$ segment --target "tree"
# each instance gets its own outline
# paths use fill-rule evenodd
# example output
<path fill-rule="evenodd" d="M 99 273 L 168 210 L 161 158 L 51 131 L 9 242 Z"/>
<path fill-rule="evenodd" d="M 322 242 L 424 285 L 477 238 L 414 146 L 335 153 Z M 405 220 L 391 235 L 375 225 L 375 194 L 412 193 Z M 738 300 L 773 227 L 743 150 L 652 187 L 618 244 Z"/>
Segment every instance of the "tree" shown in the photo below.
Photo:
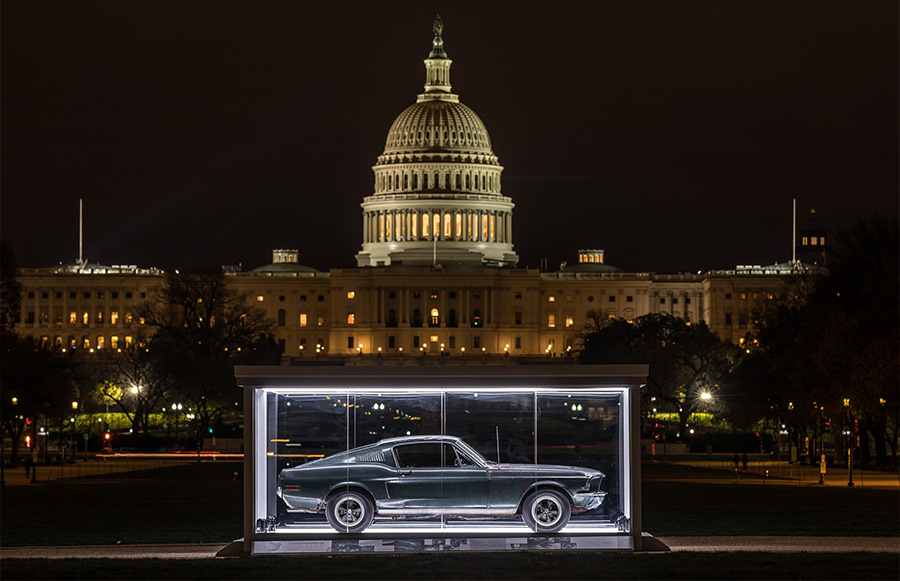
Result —
<path fill-rule="evenodd" d="M 590 313 L 589 328 L 582 338 L 582 348 L 578 358 L 581 363 L 648 363 L 650 367 L 645 394 L 642 400 L 646 406 L 649 400 L 658 402 L 657 406 L 679 414 L 679 433 L 685 436 L 689 417 L 705 405 L 703 393 L 715 397 L 720 385 L 739 359 L 742 351 L 735 346 L 721 340 L 703 323 L 691 323 L 667 314 L 650 314 L 637 318 L 633 324 L 621 319 L 606 321 L 597 313 Z"/>
<path fill-rule="evenodd" d="M 198 442 L 214 421 L 236 409 L 234 403 L 242 401 L 237 393 L 233 369 L 234 364 L 277 364 L 280 360 L 280 353 L 271 335 L 273 326 L 263 310 L 253 306 L 248 296 L 237 292 L 222 273 L 202 273 L 188 274 L 166 273 L 153 302 L 146 303 L 139 311 L 152 334 L 146 346 L 160 372 L 165 379 L 167 389 L 195 410 Z"/>
<path fill-rule="evenodd" d="M 14 327 L 20 318 L 22 285 L 18 281 L 16 275 L 16 263 L 14 254 L 7 242 L 3 241 L 0 244 L 0 332 L 5 333 L 13 332 Z"/>
<path fill-rule="evenodd" d="M 26 428 L 26 417 L 36 425 L 40 416 L 47 420 L 59 420 L 70 411 L 74 392 L 72 376 L 76 363 L 67 355 L 43 346 L 32 337 L 21 337 L 14 333 L 6 333 L 0 348 L 0 395 L 4 405 L 0 406 L 3 426 L 12 439 L 11 462 L 17 462 L 19 442 Z"/>
<path fill-rule="evenodd" d="M 139 332 L 134 341 L 116 349 L 106 349 L 98 352 L 97 365 L 101 368 L 100 375 L 103 379 L 97 386 L 98 395 L 119 407 L 132 424 L 133 433 L 147 436 L 149 432 L 151 412 L 165 399 L 167 392 L 165 368 L 150 351 L 150 338 L 146 332 Z"/>
<path fill-rule="evenodd" d="M 874 464 L 882 466 L 897 462 L 896 436 L 900 417 L 900 399 L 897 387 L 900 376 L 900 359 L 898 355 L 900 308 L 900 227 L 896 218 L 889 219 L 877 216 L 859 220 L 854 226 L 837 234 L 829 272 L 823 275 L 798 277 L 777 300 L 771 301 L 758 313 L 757 352 L 745 359 L 735 376 L 733 388 L 768 404 L 769 412 L 758 410 L 765 417 L 788 418 L 789 432 L 796 445 L 802 435 L 821 436 L 823 416 L 832 418 L 833 436 L 839 454 L 845 454 L 850 441 L 841 442 L 841 427 L 860 432 L 862 462 L 868 462 L 868 440 L 872 438 L 876 456 Z"/>

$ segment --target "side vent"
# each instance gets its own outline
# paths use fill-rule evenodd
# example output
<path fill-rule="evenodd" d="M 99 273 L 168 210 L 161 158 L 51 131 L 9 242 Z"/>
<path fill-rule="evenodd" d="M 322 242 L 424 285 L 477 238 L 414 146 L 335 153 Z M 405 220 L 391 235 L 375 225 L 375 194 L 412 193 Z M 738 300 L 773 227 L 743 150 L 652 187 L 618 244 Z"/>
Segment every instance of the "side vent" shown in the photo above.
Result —
<path fill-rule="evenodd" d="M 357 462 L 373 462 L 384 463 L 384 456 L 381 450 L 377 450 L 375 451 L 367 452 L 356 455 L 355 460 Z"/>

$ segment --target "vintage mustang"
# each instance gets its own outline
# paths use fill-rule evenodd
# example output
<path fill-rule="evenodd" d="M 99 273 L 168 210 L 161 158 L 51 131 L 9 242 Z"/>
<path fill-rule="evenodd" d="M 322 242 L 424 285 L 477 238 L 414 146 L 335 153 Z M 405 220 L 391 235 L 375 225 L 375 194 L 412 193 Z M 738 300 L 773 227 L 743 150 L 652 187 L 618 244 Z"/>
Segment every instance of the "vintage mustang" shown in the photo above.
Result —
<path fill-rule="evenodd" d="M 458 437 L 433 435 L 391 438 L 340 453 L 296 467 L 284 468 L 278 476 L 276 493 L 284 503 L 280 510 L 288 512 L 324 513 L 330 525 L 339 532 L 356 533 L 365 530 L 376 517 L 401 518 L 439 516 L 471 518 L 514 518 L 520 515 L 525 523 L 538 533 L 552 533 L 563 529 L 572 513 L 579 513 L 598 508 L 607 494 L 603 489 L 604 474 L 596 470 L 578 467 L 532 464 L 502 464 L 488 461 Z"/>

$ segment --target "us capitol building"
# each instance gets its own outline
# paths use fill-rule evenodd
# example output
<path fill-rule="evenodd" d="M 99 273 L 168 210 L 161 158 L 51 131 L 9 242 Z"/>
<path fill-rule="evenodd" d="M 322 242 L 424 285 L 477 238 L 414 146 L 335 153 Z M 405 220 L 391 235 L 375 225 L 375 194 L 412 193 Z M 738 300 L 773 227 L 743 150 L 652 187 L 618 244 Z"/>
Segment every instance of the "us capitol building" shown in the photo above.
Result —
<path fill-rule="evenodd" d="M 362 247 L 356 256 L 357 268 L 320 271 L 301 265 L 296 249 L 275 249 L 271 264 L 246 272 L 227 272 L 234 286 L 272 318 L 285 363 L 354 364 L 378 358 L 386 363 L 498 363 L 562 361 L 572 355 L 591 310 L 604 318 L 634 319 L 649 313 L 666 313 L 692 322 L 703 321 L 722 338 L 740 344 L 751 329 L 753 307 L 779 293 L 787 276 L 809 268 L 797 261 L 764 267 L 752 266 L 700 274 L 629 273 L 605 263 L 603 249 L 579 249 L 576 263 L 552 273 L 518 267 L 513 244 L 513 200 L 501 192 L 501 166 L 483 121 L 451 91 L 451 62 L 443 48 L 442 25 L 438 17 L 431 53 L 425 61 L 426 79 L 423 93 L 390 125 L 384 150 L 374 165 L 374 193 L 362 200 Z M 139 303 L 152 299 L 163 272 L 131 266 L 105 266 L 83 262 L 73 265 L 18 270 L 23 289 L 22 316 L 16 330 L 59 348 L 98 349 L 123 347 L 136 340 L 141 322 L 136 314 Z M 825 256 L 825 232 L 802 232 L 802 248 L 812 257 Z"/>

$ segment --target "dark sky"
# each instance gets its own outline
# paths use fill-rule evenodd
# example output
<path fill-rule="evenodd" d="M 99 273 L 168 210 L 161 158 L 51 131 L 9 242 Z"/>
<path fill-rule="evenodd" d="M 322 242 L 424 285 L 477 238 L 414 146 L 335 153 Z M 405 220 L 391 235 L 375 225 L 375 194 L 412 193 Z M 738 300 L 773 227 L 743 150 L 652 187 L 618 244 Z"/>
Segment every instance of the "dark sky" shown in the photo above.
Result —
<path fill-rule="evenodd" d="M 791 199 L 796 196 L 802 215 L 812 207 L 832 234 L 862 214 L 898 214 L 898 2 L 486 2 L 40 2 L 7 0 L 2 7 L 2 233 L 24 266 L 47 266 L 78 257 L 78 197 L 85 201 L 85 257 L 100 263 L 183 268 L 242 262 L 245 269 L 270 262 L 272 247 L 298 247 L 302 263 L 322 269 L 352 266 L 362 238 L 360 201 L 373 190 L 372 170 L 393 119 L 421 93 L 434 13 L 441 12 L 454 90 L 485 122 L 504 170 L 502 191 L 515 202 L 513 235 L 521 266 L 574 261 L 577 248 L 604 247 L 608 262 L 635 271 L 674 272 L 770 263 L 790 257 Z"/>

